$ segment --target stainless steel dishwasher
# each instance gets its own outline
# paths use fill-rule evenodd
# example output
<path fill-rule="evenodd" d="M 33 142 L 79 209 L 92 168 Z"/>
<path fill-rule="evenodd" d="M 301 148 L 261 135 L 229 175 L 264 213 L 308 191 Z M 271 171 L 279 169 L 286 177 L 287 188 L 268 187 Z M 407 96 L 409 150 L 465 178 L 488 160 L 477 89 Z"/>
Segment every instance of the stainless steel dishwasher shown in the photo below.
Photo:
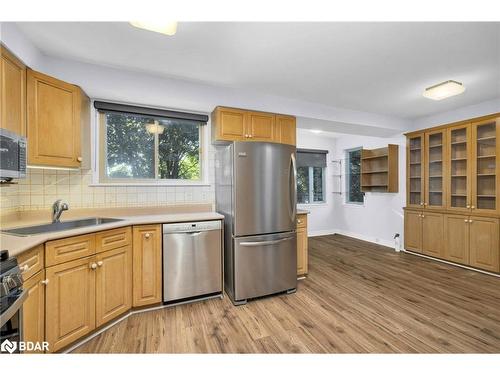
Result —
<path fill-rule="evenodd" d="M 205 221 L 188 223 L 168 224 L 163 224 L 163 299 L 165 303 L 175 303 L 190 299 L 199 299 L 222 295 L 223 288 L 221 232 L 221 221 Z"/>

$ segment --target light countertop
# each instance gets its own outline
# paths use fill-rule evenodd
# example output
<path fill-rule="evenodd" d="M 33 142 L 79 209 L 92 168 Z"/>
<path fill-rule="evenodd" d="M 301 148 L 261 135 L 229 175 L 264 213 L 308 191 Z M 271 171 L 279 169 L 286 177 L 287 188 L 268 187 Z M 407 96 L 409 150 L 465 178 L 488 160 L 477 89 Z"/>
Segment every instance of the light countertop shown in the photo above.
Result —
<path fill-rule="evenodd" d="M 310 214 L 310 211 L 302 209 L 297 209 L 297 214 Z"/>
<path fill-rule="evenodd" d="M 74 210 L 71 215 L 62 214 L 62 221 L 73 220 L 81 218 L 96 217 L 110 217 L 120 219 L 123 221 L 62 231 L 29 236 L 18 236 L 1 233 L 0 238 L 1 249 L 9 250 L 9 256 L 15 256 L 47 241 L 117 228 L 126 226 L 146 224 L 157 224 L 183 222 L 215 220 L 222 220 L 223 216 L 215 212 L 207 210 L 202 210 L 208 207 L 199 207 L 201 211 L 196 211 L 195 207 L 185 209 L 173 208 L 164 208 L 162 211 L 157 208 L 145 209 L 116 209 Z M 2 229 L 41 224 L 50 222 L 50 216 L 47 220 L 46 215 L 31 214 L 8 220 L 2 219 Z M 150 214 L 146 214 L 149 210 Z"/>

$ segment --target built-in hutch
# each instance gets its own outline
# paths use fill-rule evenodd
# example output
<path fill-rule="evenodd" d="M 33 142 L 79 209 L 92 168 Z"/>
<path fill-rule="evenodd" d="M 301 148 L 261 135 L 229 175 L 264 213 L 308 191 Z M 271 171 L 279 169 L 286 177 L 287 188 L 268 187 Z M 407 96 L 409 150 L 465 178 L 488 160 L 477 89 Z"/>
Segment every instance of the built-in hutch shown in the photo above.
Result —
<path fill-rule="evenodd" d="M 411 251 L 484 270 L 499 273 L 500 269 L 499 254 L 499 232 L 500 208 L 499 204 L 500 182 L 500 168 L 499 164 L 500 148 L 498 140 L 500 136 L 500 113 L 489 116 L 463 121 L 407 134 L 407 203 L 405 209 L 405 249 Z"/>

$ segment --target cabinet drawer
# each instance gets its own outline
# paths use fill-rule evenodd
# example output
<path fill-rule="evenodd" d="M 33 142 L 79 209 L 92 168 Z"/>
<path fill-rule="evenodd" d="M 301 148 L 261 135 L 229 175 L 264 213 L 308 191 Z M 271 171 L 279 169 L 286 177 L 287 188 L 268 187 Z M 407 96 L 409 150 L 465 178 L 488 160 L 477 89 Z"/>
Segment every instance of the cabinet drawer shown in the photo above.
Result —
<path fill-rule="evenodd" d="M 298 214 L 297 217 L 297 228 L 306 228 L 307 226 L 307 215 L 305 214 Z"/>
<path fill-rule="evenodd" d="M 40 271 L 44 266 L 44 245 L 42 244 L 21 254 L 17 257 L 18 263 L 22 273 L 23 278 L 25 281 L 29 279 L 34 275 Z"/>
<path fill-rule="evenodd" d="M 95 254 L 95 234 L 88 234 L 90 235 L 85 235 L 61 239 L 47 242 L 45 246 L 45 262 L 47 267 L 69 261 L 89 256 Z"/>
<path fill-rule="evenodd" d="M 125 227 L 96 233 L 96 252 L 99 253 L 110 250 L 131 245 L 132 241 L 132 236 L 131 227 Z"/>

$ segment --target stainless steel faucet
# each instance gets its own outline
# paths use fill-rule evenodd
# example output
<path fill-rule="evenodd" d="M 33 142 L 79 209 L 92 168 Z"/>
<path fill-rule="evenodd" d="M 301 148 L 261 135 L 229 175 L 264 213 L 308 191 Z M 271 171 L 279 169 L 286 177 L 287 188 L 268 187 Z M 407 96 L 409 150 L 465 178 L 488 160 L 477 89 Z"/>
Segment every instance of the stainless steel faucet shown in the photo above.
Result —
<path fill-rule="evenodd" d="M 60 221 L 60 217 L 63 211 L 65 211 L 69 209 L 68 203 L 63 202 L 60 198 L 53 203 L 52 208 L 52 222 L 55 223 Z"/>

